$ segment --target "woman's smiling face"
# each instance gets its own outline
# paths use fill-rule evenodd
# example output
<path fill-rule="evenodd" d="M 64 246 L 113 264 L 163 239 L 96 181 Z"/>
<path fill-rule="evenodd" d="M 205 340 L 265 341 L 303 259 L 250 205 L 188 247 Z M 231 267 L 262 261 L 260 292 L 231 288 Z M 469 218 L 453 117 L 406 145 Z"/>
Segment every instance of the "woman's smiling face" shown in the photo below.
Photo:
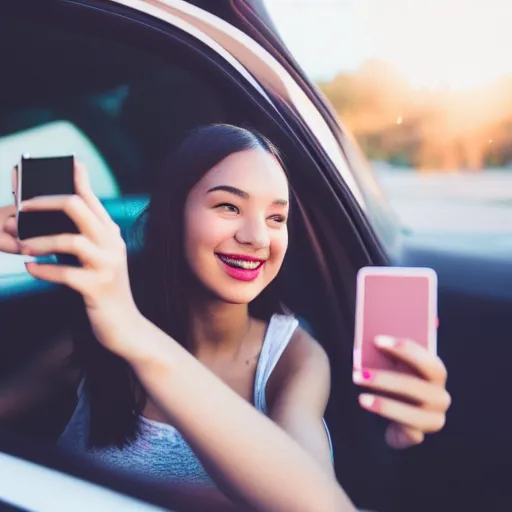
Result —
<path fill-rule="evenodd" d="M 185 243 L 185 257 L 193 273 L 208 290 L 225 302 L 240 304 L 249 303 L 262 292 L 276 276 L 281 268 L 288 244 L 287 220 L 289 207 L 289 188 L 284 171 L 276 158 L 262 148 L 233 153 L 214 167 L 194 186 L 186 200 L 184 213 Z"/>

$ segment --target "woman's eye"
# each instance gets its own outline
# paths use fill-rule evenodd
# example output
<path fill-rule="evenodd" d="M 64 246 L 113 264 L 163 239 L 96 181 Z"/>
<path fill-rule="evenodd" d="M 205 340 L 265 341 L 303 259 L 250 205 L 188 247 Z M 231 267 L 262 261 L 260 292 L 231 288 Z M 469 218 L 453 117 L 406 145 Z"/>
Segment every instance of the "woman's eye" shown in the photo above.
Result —
<path fill-rule="evenodd" d="M 285 223 L 287 218 L 282 215 L 275 215 L 269 218 L 275 222 L 280 223 Z"/>
<path fill-rule="evenodd" d="M 215 207 L 223 210 L 228 213 L 233 213 L 237 214 L 239 213 L 239 209 L 235 206 L 229 203 L 223 203 L 218 205 Z"/>

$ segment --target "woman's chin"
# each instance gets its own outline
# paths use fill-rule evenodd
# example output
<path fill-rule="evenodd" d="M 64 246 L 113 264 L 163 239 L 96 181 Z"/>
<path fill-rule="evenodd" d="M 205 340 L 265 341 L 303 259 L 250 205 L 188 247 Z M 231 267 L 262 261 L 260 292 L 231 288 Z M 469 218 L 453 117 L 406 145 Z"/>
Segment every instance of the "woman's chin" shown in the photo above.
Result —
<path fill-rule="evenodd" d="M 198 280 L 213 298 L 219 299 L 223 302 L 231 304 L 246 305 L 250 303 L 261 294 L 268 284 L 266 276 L 262 273 L 249 280 L 246 275 L 237 276 L 237 278 L 225 274 L 224 272 L 220 275 L 213 271 L 208 274 L 198 275 Z"/>
<path fill-rule="evenodd" d="M 258 286 L 258 290 L 227 290 L 225 289 L 221 292 L 217 294 L 220 300 L 226 303 L 231 304 L 242 305 L 246 305 L 253 301 L 262 291 Z"/>

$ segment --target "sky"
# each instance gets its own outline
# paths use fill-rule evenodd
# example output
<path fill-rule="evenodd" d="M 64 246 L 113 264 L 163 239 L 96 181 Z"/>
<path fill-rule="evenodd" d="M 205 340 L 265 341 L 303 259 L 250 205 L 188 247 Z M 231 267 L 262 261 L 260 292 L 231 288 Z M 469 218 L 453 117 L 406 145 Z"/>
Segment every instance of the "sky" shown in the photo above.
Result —
<path fill-rule="evenodd" d="M 512 73 L 512 0 L 265 0 L 266 6 L 286 44 L 309 75 L 315 80 L 329 80 L 341 71 L 356 70 L 365 59 L 374 57 L 390 62 L 414 85 L 420 87 L 435 87 L 439 85 L 462 89 L 480 85 L 504 74 Z"/>

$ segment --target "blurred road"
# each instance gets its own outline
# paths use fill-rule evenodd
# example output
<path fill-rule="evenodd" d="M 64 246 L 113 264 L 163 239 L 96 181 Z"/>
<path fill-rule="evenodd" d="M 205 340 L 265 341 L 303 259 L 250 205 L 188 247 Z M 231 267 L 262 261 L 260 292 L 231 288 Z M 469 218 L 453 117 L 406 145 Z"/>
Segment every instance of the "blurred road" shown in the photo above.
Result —
<path fill-rule="evenodd" d="M 394 168 L 386 164 L 374 163 L 376 177 L 404 226 L 415 231 L 471 233 L 480 234 L 512 234 L 512 169 L 487 170 L 477 173 L 419 173 L 410 169 Z"/>

